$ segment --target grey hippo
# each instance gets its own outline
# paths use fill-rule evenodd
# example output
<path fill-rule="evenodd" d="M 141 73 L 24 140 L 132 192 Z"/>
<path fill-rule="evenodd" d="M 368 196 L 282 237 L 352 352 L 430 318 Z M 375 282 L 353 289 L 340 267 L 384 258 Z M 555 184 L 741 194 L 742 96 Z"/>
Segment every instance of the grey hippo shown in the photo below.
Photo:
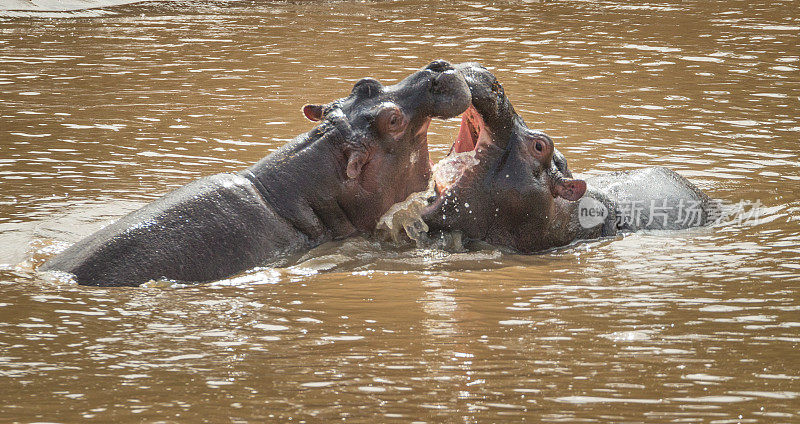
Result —
<path fill-rule="evenodd" d="M 430 172 L 426 131 L 433 117 L 450 118 L 463 113 L 470 104 L 470 91 L 463 77 L 447 61 L 437 60 L 394 85 L 385 86 L 375 79 L 366 78 L 357 82 L 348 96 L 324 105 L 306 105 L 303 110 L 306 116 L 319 124 L 247 169 L 237 173 L 222 173 L 202 178 L 177 189 L 81 240 L 44 263 L 39 270 L 67 272 L 74 275 L 79 284 L 111 286 L 136 285 L 155 279 L 166 279 L 184 282 L 205 282 L 225 278 L 329 241 L 372 232 L 378 219 L 391 205 L 426 187 Z"/>
<path fill-rule="evenodd" d="M 459 133 L 449 155 L 434 167 L 435 191 L 420 215 L 431 233 L 459 231 L 464 238 L 512 248 L 521 252 L 533 252 L 566 245 L 576 240 L 610 236 L 627 231 L 689 228 L 707 224 L 718 216 L 718 205 L 688 180 L 671 170 L 661 167 L 656 167 L 610 173 L 582 180 L 573 178 L 565 157 L 555 149 L 552 139 L 543 133 L 529 129 L 515 110 L 494 75 L 479 64 L 470 63 L 455 66 L 465 76 L 472 94 L 472 104 L 463 115 Z"/>

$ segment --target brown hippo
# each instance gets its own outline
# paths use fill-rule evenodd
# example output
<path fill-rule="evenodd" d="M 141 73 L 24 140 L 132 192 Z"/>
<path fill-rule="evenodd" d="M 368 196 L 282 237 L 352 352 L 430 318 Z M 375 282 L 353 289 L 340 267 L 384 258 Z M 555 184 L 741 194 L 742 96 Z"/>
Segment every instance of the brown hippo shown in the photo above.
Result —
<path fill-rule="evenodd" d="M 80 241 L 43 264 L 40 270 L 61 271 L 73 274 L 80 284 L 113 286 L 138 285 L 153 279 L 165 279 L 188 282 L 203 282 L 220 279 L 323 243 L 373 231 L 379 217 L 393 204 L 426 187 L 430 172 L 427 144 L 427 130 L 432 117 L 448 118 L 458 116 L 469 106 L 470 93 L 463 76 L 445 61 L 436 61 L 394 85 L 384 86 L 376 80 L 367 78 L 357 81 L 349 96 L 325 105 L 304 106 L 305 116 L 321 123 L 247 169 L 237 173 L 224 173 L 203 178 L 175 190 Z"/>
<path fill-rule="evenodd" d="M 716 204 L 690 182 L 676 173 L 661 167 L 613 173 L 585 180 L 572 179 L 564 157 L 555 150 L 552 140 L 546 134 L 529 129 L 514 109 L 494 75 L 482 66 L 475 64 L 463 64 L 456 67 L 465 77 L 472 93 L 472 105 L 463 115 L 459 133 L 449 155 L 434 167 L 435 194 L 428 200 L 429 205 L 422 210 L 422 218 L 431 234 L 456 231 L 469 240 L 478 240 L 524 252 L 533 252 L 569 244 L 575 240 L 614 235 L 619 231 L 633 231 L 643 229 L 678 229 L 707 224 L 716 216 Z"/>

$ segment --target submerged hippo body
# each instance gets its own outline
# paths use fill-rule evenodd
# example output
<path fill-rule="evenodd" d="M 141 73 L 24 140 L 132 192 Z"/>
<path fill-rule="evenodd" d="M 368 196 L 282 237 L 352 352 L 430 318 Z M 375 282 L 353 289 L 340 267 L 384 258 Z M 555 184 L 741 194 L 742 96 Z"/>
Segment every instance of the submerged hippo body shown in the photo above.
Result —
<path fill-rule="evenodd" d="M 636 170 L 613 172 L 587 178 L 587 196 L 599 199 L 604 202 L 606 216 L 603 235 L 613 235 L 619 232 L 629 232 L 643 230 L 678 230 L 707 225 L 720 217 L 719 204 L 704 193 L 688 180 L 670 169 L 662 167 L 650 167 Z M 578 203 L 577 214 L 580 222 L 591 222 L 589 210 L 593 205 L 583 199 Z"/>
<path fill-rule="evenodd" d="M 303 111 L 308 118 L 322 123 L 246 170 L 235 174 L 220 174 L 200 179 L 176 190 L 87 237 L 45 263 L 40 269 L 72 273 L 81 285 L 138 285 L 154 278 L 190 282 L 204 282 L 228 277 L 250 268 L 266 264 L 284 255 L 310 248 L 328 241 L 371 232 L 380 216 L 393 204 L 426 186 L 430 171 L 427 146 L 427 129 L 432 117 L 448 118 L 462 113 L 469 105 L 469 90 L 462 76 L 445 61 L 436 61 L 397 84 L 385 87 L 372 78 L 357 82 L 349 96 L 326 105 L 306 106 Z"/>
<path fill-rule="evenodd" d="M 465 75 L 472 94 L 472 105 L 462 117 L 462 124 L 449 156 L 434 168 L 435 193 L 422 213 L 422 219 L 431 233 L 458 231 L 465 238 L 513 248 L 522 252 L 533 252 L 566 245 L 578 239 L 587 239 L 614 235 L 621 231 L 633 231 L 645 229 L 676 229 L 707 224 L 714 215 L 714 203 L 690 182 L 672 171 L 662 168 L 620 172 L 595 177 L 585 180 L 573 179 L 565 158 L 555 150 L 552 140 L 545 134 L 529 129 L 515 111 L 499 83 L 489 71 L 477 64 L 462 64 L 456 68 Z M 681 211 L 694 214 L 691 218 L 681 215 Z"/>

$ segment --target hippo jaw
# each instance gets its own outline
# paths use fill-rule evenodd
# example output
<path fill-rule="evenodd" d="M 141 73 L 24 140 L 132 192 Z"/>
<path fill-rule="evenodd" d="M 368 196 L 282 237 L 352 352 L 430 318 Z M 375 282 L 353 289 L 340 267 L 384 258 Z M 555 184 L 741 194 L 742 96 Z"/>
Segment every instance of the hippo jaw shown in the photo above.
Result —
<path fill-rule="evenodd" d="M 443 208 L 444 204 L 460 196 L 459 191 L 466 188 L 470 188 L 472 192 L 481 190 L 487 176 L 503 152 L 495 143 L 491 131 L 484 118 L 472 104 L 462 115 L 457 137 L 453 143 L 448 155 L 432 167 L 431 174 L 435 196 L 429 199 L 430 206 L 426 209 L 426 213 L 432 214 Z"/>
<path fill-rule="evenodd" d="M 482 143 L 487 147 L 491 142 L 491 136 L 488 132 L 483 119 L 472 105 L 462 116 L 458 135 L 451 148 L 448 156 L 435 165 L 432 170 L 432 176 L 437 194 L 443 193 L 461 177 L 467 169 L 478 165 L 479 161 L 476 157 L 478 143 Z"/>
<path fill-rule="evenodd" d="M 560 169 L 566 170 L 566 161 L 559 167 L 556 161 L 555 149 L 552 140 L 543 133 L 528 129 L 516 113 L 492 74 L 478 65 L 468 64 L 456 66 L 466 76 L 472 95 L 472 104 L 462 115 L 461 125 L 449 155 L 432 168 L 435 192 L 421 215 L 432 231 L 457 230 L 467 237 L 512 247 L 524 251 L 538 250 L 547 245 L 551 227 L 561 225 L 557 220 L 564 217 L 565 203 L 579 199 L 587 188 L 583 181 L 566 178 Z"/>
<path fill-rule="evenodd" d="M 378 220 L 393 204 L 426 187 L 431 173 L 427 139 L 428 128 L 432 118 L 449 118 L 460 115 L 470 105 L 471 93 L 463 75 L 446 61 L 437 60 L 395 84 L 385 86 L 375 79 L 365 78 L 356 82 L 349 96 L 324 105 L 306 105 L 302 111 L 310 120 L 323 122 L 326 128 L 335 130 L 330 140 L 335 139 L 340 171 L 338 182 L 340 189 L 335 195 L 337 204 L 359 232 L 368 233 L 373 231 Z"/>

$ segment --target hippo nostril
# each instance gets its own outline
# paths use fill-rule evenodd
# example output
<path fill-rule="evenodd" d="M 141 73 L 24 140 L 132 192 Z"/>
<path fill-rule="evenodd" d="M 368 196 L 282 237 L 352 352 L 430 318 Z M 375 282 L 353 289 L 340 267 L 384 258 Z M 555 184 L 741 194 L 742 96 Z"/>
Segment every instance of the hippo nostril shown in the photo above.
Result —
<path fill-rule="evenodd" d="M 452 85 L 458 77 L 455 70 L 447 70 L 442 72 L 439 72 L 431 78 L 430 83 L 430 87 L 431 91 L 436 93 L 443 92 L 449 90 Z"/>
<path fill-rule="evenodd" d="M 450 70 L 454 70 L 453 65 L 446 61 L 441 59 L 439 59 L 430 63 L 426 68 L 427 69 L 436 72 L 444 72 Z"/>

